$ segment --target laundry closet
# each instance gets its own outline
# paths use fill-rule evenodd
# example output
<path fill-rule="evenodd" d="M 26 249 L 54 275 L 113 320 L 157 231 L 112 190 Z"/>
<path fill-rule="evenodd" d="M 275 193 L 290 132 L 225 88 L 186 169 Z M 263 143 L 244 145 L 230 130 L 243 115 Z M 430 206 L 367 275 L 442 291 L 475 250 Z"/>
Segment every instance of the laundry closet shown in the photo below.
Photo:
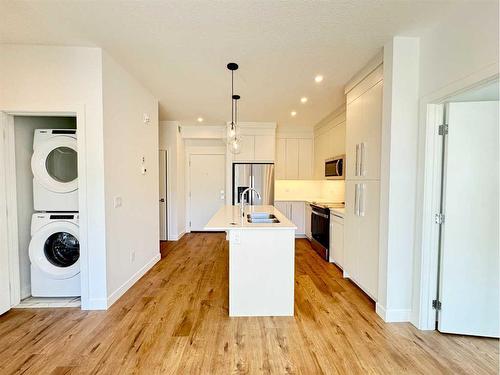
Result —
<path fill-rule="evenodd" d="M 21 303 L 18 307 L 41 307 L 78 306 L 80 293 L 79 239 L 78 220 L 78 163 L 76 117 L 26 116 L 14 116 L 15 157 L 19 264 L 20 293 Z"/>

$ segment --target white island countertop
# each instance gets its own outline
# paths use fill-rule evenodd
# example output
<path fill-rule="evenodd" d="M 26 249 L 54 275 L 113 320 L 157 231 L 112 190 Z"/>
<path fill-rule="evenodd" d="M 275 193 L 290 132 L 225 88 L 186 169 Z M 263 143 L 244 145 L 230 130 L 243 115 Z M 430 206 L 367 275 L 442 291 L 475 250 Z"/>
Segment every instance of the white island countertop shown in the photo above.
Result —
<path fill-rule="evenodd" d="M 279 229 L 296 229 L 296 225 L 294 224 L 288 219 L 278 210 L 273 206 L 269 205 L 253 206 L 245 205 L 245 216 L 241 217 L 240 206 L 226 205 L 219 209 L 206 225 L 204 229 L 208 231 L 225 231 L 235 229 L 242 230 L 240 229 L 249 230 L 256 229 L 260 230 L 265 229 L 270 229 L 274 230 Z M 263 212 L 275 215 L 279 222 L 280 223 L 251 223 L 247 221 L 247 214 L 252 213 L 253 212 Z"/>

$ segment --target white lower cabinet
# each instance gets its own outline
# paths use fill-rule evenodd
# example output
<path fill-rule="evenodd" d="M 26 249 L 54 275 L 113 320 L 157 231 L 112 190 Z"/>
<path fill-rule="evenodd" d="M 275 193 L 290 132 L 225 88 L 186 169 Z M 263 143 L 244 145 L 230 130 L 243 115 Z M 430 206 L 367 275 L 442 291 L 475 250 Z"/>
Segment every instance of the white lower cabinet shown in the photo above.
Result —
<path fill-rule="evenodd" d="M 275 201 L 275 207 L 280 211 L 291 221 L 297 226 L 296 236 L 303 237 L 305 234 L 305 202 L 301 201 Z"/>
<path fill-rule="evenodd" d="M 344 219 L 332 213 L 330 215 L 330 244 L 329 261 L 336 264 L 341 268 L 344 268 Z"/>
<path fill-rule="evenodd" d="M 368 294 L 377 301 L 378 293 L 379 237 L 379 208 L 380 182 L 376 180 L 366 181 L 346 181 L 346 202 L 344 222 L 344 275 L 350 278 L 364 290 Z"/>
<path fill-rule="evenodd" d="M 308 239 L 312 239 L 311 223 L 312 209 L 311 205 L 307 202 L 305 202 L 305 216 L 304 220 L 305 224 L 305 234 Z"/>

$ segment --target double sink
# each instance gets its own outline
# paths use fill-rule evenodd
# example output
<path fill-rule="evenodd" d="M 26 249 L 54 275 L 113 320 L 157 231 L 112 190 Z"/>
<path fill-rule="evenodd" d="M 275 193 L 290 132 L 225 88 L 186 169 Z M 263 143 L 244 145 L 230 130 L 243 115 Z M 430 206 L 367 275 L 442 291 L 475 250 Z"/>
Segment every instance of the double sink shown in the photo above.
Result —
<path fill-rule="evenodd" d="M 247 221 L 250 223 L 257 223 L 261 224 L 263 223 L 267 223 L 271 224 L 281 222 L 276 218 L 277 217 L 273 214 L 262 212 L 252 212 L 254 213 L 247 214 Z"/>

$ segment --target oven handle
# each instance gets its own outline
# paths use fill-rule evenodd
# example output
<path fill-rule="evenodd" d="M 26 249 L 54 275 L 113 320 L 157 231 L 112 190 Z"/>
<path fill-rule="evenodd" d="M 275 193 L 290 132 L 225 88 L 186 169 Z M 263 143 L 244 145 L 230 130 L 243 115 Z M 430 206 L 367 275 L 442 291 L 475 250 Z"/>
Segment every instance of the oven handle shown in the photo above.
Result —
<path fill-rule="evenodd" d="M 329 216 L 327 215 L 313 210 L 312 213 L 313 214 L 324 218 L 329 219 Z"/>

